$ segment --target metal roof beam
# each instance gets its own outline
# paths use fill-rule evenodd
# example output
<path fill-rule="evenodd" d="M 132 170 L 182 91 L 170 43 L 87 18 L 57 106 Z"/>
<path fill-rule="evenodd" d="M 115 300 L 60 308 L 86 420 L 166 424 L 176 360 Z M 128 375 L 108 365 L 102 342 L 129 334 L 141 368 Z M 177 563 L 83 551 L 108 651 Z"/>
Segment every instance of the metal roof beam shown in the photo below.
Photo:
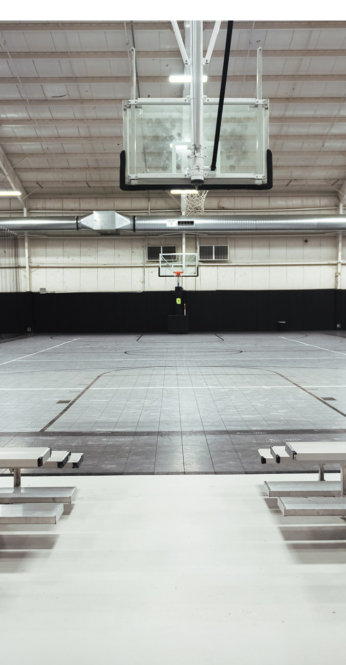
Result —
<path fill-rule="evenodd" d="M 50 98 L 30 99 L 29 103 L 24 99 L 7 99 L 0 99 L 0 109 L 3 107 L 32 107 L 36 106 L 57 107 L 63 106 L 78 107 L 88 106 L 99 107 L 111 106 L 113 108 L 122 108 L 122 99 L 111 98 L 105 99 L 94 98 L 84 99 L 54 99 Z M 339 96 L 299 97 L 270 97 L 270 101 L 271 105 L 276 104 L 290 105 L 295 104 L 311 104 L 315 108 L 317 104 L 341 104 L 346 102 L 346 96 L 343 94 Z"/>
<path fill-rule="evenodd" d="M 40 172 L 46 175 L 50 172 L 59 174 L 60 176 L 64 176 L 61 172 L 66 171 L 70 173 L 72 170 L 74 174 L 78 174 L 108 173 L 112 174 L 119 172 L 119 165 L 114 166 L 90 167 L 62 166 L 55 166 L 51 168 L 46 166 L 38 167 L 19 167 L 18 170 L 21 176 Z M 317 171 L 340 172 L 340 178 L 345 177 L 345 166 L 321 165 L 314 164 L 306 165 L 298 165 L 296 164 L 292 166 L 288 165 L 278 165 L 275 167 L 276 171 L 285 171 L 289 169 L 296 169 L 303 170 L 307 169 L 311 172 L 315 170 Z M 75 182 L 79 182 L 77 178 Z"/>
<path fill-rule="evenodd" d="M 99 152 L 67 152 L 55 151 L 50 149 L 49 152 L 14 152 L 8 153 L 8 158 L 12 161 L 28 159 L 36 159 L 57 161 L 69 159 L 76 160 L 87 160 L 91 159 L 104 160 L 118 160 L 118 156 L 122 148 L 117 146 L 107 151 Z M 324 150 L 320 153 L 319 150 L 305 150 L 303 146 L 300 150 L 283 150 L 274 157 L 305 157 L 309 156 L 314 157 L 342 157 L 346 158 L 346 149 Z"/>
<path fill-rule="evenodd" d="M 128 59 L 128 51 L 65 51 L 31 51 L 11 52 L 11 59 L 31 60 L 46 59 L 44 60 L 79 59 L 105 59 L 109 60 L 114 59 Z M 263 58 L 327 58 L 346 57 L 346 49 L 285 49 L 279 50 L 267 49 L 263 51 Z M 179 50 L 160 51 L 137 51 L 137 55 L 138 59 L 180 59 L 181 55 Z M 245 58 L 249 57 L 253 58 L 257 58 L 257 50 L 237 49 L 232 50 L 232 57 Z M 221 51 L 214 51 L 213 58 L 223 58 L 225 52 Z M 0 60 L 9 60 L 7 52 L 0 52 Z"/>
<path fill-rule="evenodd" d="M 122 118 L 81 118 L 79 119 L 75 117 L 70 119 L 62 118 L 43 118 L 36 117 L 34 118 L 24 119 L 0 118 L 0 127 L 14 127 L 18 126 L 22 127 L 33 126 L 37 127 L 44 126 L 56 126 L 79 127 L 94 125 L 103 126 L 122 125 L 123 121 Z"/>
<path fill-rule="evenodd" d="M 4 118 L 0 118 L 0 127 L 44 127 L 48 126 L 55 127 L 61 126 L 66 127 L 74 127 L 79 128 L 85 126 L 109 126 L 118 125 L 122 126 L 122 118 L 83 118 L 79 119 L 74 117 L 69 119 L 65 118 L 57 118 L 43 119 L 39 118 L 22 119 Z M 346 115 L 344 116 L 304 116 L 300 117 L 296 116 L 270 116 L 270 124 L 342 124 L 346 123 Z"/>
<path fill-rule="evenodd" d="M 73 197 L 80 188 L 87 193 L 94 189 L 107 190 L 114 192 L 121 192 L 119 185 L 112 180 L 107 182 L 100 180 L 77 181 L 73 182 L 69 180 L 59 181 L 55 180 L 51 181 L 39 181 L 33 180 L 27 182 L 27 186 L 30 187 L 31 192 L 39 192 L 39 196 L 46 193 L 44 190 L 66 189 L 73 190 L 68 194 Z M 285 186 L 289 183 L 289 187 L 300 186 L 315 186 L 320 184 L 331 187 L 330 194 L 337 195 L 334 184 L 335 182 L 335 177 L 325 177 L 315 176 L 307 178 L 301 178 L 293 180 L 290 176 L 281 175 L 275 178 L 274 188 Z M 320 187 L 313 195 L 317 196 L 321 195 Z M 127 195 L 131 197 L 135 195 L 129 192 Z M 250 193 L 249 191 L 246 195 L 247 197 Z"/>
<path fill-rule="evenodd" d="M 21 77 L 21 84 L 52 85 L 59 85 L 63 84 L 67 85 L 96 84 L 114 84 L 124 83 L 130 85 L 129 76 L 52 76 L 48 77 Z M 288 82 L 342 82 L 346 81 L 346 72 L 341 72 L 337 74 L 288 74 L 262 75 L 263 82 L 279 82 L 283 83 Z M 244 75 L 240 74 L 238 75 L 229 75 L 227 79 L 227 83 L 242 82 L 256 82 L 256 74 L 250 74 Z M 140 83 L 168 83 L 168 76 L 140 76 Z M 0 84 L 13 85 L 18 85 L 18 77 L 0 77 Z M 220 83 L 222 76 L 208 76 L 208 83 Z"/>
<path fill-rule="evenodd" d="M 3 21 L 0 24 L 0 32 L 14 32 L 32 31 L 39 32 L 43 31 L 48 32 L 54 31 L 58 32 L 69 31 L 124 31 L 124 22 L 116 21 L 93 21 L 87 22 L 65 21 L 44 21 L 40 22 L 34 21 Z M 346 27 L 346 21 L 296 21 L 256 21 L 255 26 L 255 30 L 267 30 L 271 31 L 278 30 L 344 30 Z M 134 21 L 134 27 L 136 31 L 140 30 L 153 31 L 162 30 L 172 31 L 172 27 L 170 21 Z M 234 30 L 252 30 L 253 26 L 253 21 L 234 21 Z M 211 30 L 214 25 L 214 21 L 204 21 L 204 30 Z M 224 20 L 221 25 L 221 29 L 226 29 L 228 23 Z M 178 21 L 179 25 L 183 28 L 183 21 Z"/>
<path fill-rule="evenodd" d="M 18 136 L 6 137 L 1 137 L 1 141 L 2 145 L 40 143 L 48 145 L 51 144 L 76 144 L 105 143 L 108 147 L 112 142 L 122 146 L 122 133 L 120 130 L 119 134 L 108 136 L 82 136 L 70 137 L 56 136 L 50 137 L 45 135 L 44 137 L 37 136 L 27 137 Z M 311 141 L 315 142 L 336 141 L 346 141 L 346 134 L 317 134 L 278 134 L 271 132 L 270 135 L 271 141 L 286 142 L 298 141 L 307 143 Z M 155 137 L 153 137 L 152 141 L 155 141 Z"/>

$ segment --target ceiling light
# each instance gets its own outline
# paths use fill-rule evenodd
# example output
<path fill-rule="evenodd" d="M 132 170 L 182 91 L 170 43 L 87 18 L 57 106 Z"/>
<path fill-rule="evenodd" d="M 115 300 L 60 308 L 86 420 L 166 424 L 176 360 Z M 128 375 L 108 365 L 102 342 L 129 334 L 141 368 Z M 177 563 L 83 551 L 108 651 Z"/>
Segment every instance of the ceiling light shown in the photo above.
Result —
<path fill-rule="evenodd" d="M 169 78 L 169 82 L 176 83 L 187 83 L 191 82 L 191 75 L 170 75 Z M 202 75 L 202 80 L 204 83 L 207 82 L 208 78 L 206 75 Z"/>
<path fill-rule="evenodd" d="M 184 190 L 181 190 L 177 189 L 175 190 L 171 190 L 171 194 L 198 194 L 198 190 L 193 189 L 189 190 L 188 189 Z"/>
<path fill-rule="evenodd" d="M 8 197 L 17 196 L 21 196 L 21 192 L 17 190 L 0 190 L 0 196 Z"/>

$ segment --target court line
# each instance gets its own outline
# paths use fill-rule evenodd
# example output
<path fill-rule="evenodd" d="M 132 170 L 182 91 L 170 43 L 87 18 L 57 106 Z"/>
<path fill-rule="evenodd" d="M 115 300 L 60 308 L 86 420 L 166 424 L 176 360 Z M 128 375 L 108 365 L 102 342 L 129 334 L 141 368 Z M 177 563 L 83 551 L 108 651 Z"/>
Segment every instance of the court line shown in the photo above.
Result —
<path fill-rule="evenodd" d="M 114 390 L 165 390 L 163 389 L 172 390 L 197 390 L 204 389 L 231 390 L 248 389 L 246 388 L 255 389 L 292 389 L 293 386 L 250 386 L 246 385 L 242 386 L 223 386 L 219 385 L 205 386 L 164 386 L 142 386 L 126 387 L 121 386 L 98 388 L 90 388 L 90 390 L 98 391 L 107 390 L 111 391 Z M 80 390 L 80 388 L 0 388 L 0 391 L 52 391 L 57 390 L 73 391 Z M 327 386 L 330 388 L 333 386 Z"/>
<path fill-rule="evenodd" d="M 259 358 L 251 358 L 244 356 L 246 357 L 242 357 L 242 361 L 251 362 L 258 362 L 264 360 L 295 360 L 306 361 L 325 360 L 330 360 L 330 357 L 285 357 L 268 357 L 262 356 Z M 195 355 L 189 354 L 185 357 L 185 355 L 176 353 L 181 358 L 186 360 L 186 357 L 190 358 L 193 360 L 200 358 L 205 358 L 205 354 Z M 71 359 L 66 358 L 62 359 L 51 359 L 43 361 L 36 361 L 39 362 L 71 362 Z M 155 354 L 148 356 L 144 356 L 143 358 L 139 358 L 140 361 L 150 360 L 151 358 L 155 358 Z M 220 353 L 213 353 L 212 356 L 224 356 L 228 355 L 227 352 L 220 351 Z M 95 360 L 88 359 L 88 362 L 101 363 L 105 361 L 99 358 Z M 86 361 L 82 359 L 78 360 L 77 358 L 73 361 L 76 363 L 82 363 Z M 171 359 L 170 357 L 166 358 L 162 358 L 162 362 L 164 362 Z M 156 365 L 160 368 L 165 368 L 165 365 Z M 119 351 L 120 352 L 114 352 L 118 355 L 124 353 Z M 140 369 L 146 369 L 147 365 L 139 368 Z M 129 365 L 128 369 L 135 369 Z M 191 366 L 190 369 L 194 369 L 194 366 Z M 21 358 L 25 358 L 29 356 L 24 356 Z M 333 353 L 343 353 L 341 352 L 335 352 Z M 107 358 L 108 358 L 110 354 L 107 354 Z M 28 355 L 34 355 L 33 353 Z M 132 354 L 136 356 L 138 354 Z M 126 369 L 125 367 L 120 369 Z M 68 343 L 67 341 L 63 344 Z M 221 369 L 222 365 L 219 366 Z M 79 337 L 75 339 L 80 339 Z M 74 339 L 70 341 L 75 341 Z M 54 346 L 50 348 L 55 348 Z M 35 353 L 40 353 L 39 351 Z M 230 355 L 235 355 L 234 353 Z M 218 367 L 217 365 L 213 367 Z M 244 366 L 245 370 L 247 368 Z M 115 362 L 117 361 L 115 358 Z M 234 366 L 230 366 L 231 368 Z M 114 368 L 115 370 L 118 368 Z"/>
<path fill-rule="evenodd" d="M 274 370 L 270 370 L 276 375 L 281 377 L 293 385 L 301 389 L 302 391 L 311 396 L 329 408 L 346 418 L 346 413 L 343 412 L 337 408 L 333 406 L 327 401 L 326 401 L 321 397 L 311 392 L 305 387 L 295 382 L 279 372 L 278 372 Z"/>
<path fill-rule="evenodd" d="M 40 429 L 40 432 L 44 432 L 53 424 L 67 411 L 76 403 L 76 401 L 80 399 L 102 375 L 103 374 L 99 375 L 78 394 L 62 411 L 58 414 L 46 425 L 44 427 Z"/>
<path fill-rule="evenodd" d="M 321 350 L 325 350 L 325 351 L 337 354 L 340 354 L 345 356 L 346 354 L 345 352 L 343 352 L 332 350 L 326 348 L 311 344 L 302 342 L 298 340 L 293 340 L 295 339 L 288 338 L 281 336 L 280 337 L 280 338 L 297 343 L 298 343 L 316 348 Z"/>
<path fill-rule="evenodd" d="M 59 347 L 65 344 L 73 342 L 78 340 L 81 338 L 74 338 L 76 339 L 66 341 L 66 342 L 44 349 L 41 350 L 21 357 L 0 363 L 0 366 L 3 365 L 18 361 L 37 354 Z"/>
<path fill-rule="evenodd" d="M 289 386 L 281 386 L 275 385 L 271 386 L 257 385 L 247 385 L 225 386 L 220 385 L 204 386 L 138 386 L 130 387 L 126 386 L 100 387 L 90 388 L 91 391 L 135 390 L 190 390 L 213 389 L 218 390 L 263 389 L 270 390 L 273 389 L 291 389 L 295 387 L 295 385 Z M 79 391 L 81 387 L 73 388 L 59 388 L 44 387 L 40 388 L 0 388 L 0 391 L 25 391 L 23 392 L 32 391 Z M 299 387 L 297 383 L 297 387 L 314 389 L 323 388 L 329 389 L 346 388 L 346 385 L 303 385 Z"/>

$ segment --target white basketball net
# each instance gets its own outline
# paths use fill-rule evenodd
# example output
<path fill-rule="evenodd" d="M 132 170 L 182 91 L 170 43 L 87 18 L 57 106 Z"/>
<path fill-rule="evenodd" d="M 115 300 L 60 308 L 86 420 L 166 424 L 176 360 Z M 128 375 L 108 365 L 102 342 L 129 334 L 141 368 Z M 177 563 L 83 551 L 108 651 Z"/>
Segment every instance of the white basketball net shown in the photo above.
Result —
<path fill-rule="evenodd" d="M 190 194 L 181 194 L 181 204 L 182 214 L 186 216 L 191 216 L 201 214 L 204 212 L 205 201 L 208 191 L 196 191 L 196 193 Z"/>

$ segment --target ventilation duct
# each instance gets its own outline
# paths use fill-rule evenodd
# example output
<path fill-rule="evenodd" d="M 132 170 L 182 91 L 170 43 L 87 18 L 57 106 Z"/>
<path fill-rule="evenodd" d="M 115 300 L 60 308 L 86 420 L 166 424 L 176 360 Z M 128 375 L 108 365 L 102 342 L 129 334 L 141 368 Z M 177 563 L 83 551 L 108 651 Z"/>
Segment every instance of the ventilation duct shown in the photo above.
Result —
<path fill-rule="evenodd" d="M 221 232 L 225 233 L 234 232 L 248 233 L 280 231 L 284 232 L 311 231 L 317 232 L 334 231 L 346 231 L 346 216 L 337 215 L 333 216 L 282 216 L 278 217 L 262 216 L 223 216 L 215 217 L 200 217 L 193 219 L 178 218 L 170 219 L 159 217 L 135 217 L 135 232 L 151 233 L 168 231 L 181 233 L 184 229 L 197 234 L 207 232 Z"/>
<path fill-rule="evenodd" d="M 0 226 L 13 231 L 74 231 L 83 229 L 95 231 L 101 234 L 112 234 L 117 233 L 121 230 L 133 231 L 133 220 L 114 211 L 95 211 L 88 216 L 81 219 L 77 218 L 72 219 L 60 218 L 47 219 L 43 218 L 18 218 L 0 219 Z"/>
<path fill-rule="evenodd" d="M 168 233 L 181 233 L 185 231 L 196 234 L 211 233 L 221 233 L 226 234 L 234 232 L 240 233 L 269 232 L 327 232 L 346 231 L 346 215 L 320 215 L 316 216 L 310 215 L 295 216 L 291 215 L 273 216 L 230 216 L 200 217 L 196 218 L 152 216 L 129 217 L 113 211 L 97 211 L 81 219 L 69 219 L 19 218 L 0 219 L 0 228 L 4 228 L 14 231 L 74 231 L 83 229 L 95 231 L 100 234 L 118 234 L 122 232 L 147 234 Z"/>
<path fill-rule="evenodd" d="M 49 230 L 54 231 L 76 231 L 78 227 L 76 219 L 72 220 L 69 220 L 65 218 L 60 219 L 56 218 L 49 219 L 41 218 L 26 218 L 23 217 L 19 218 L 0 219 L 0 227 L 15 231 L 45 231 Z"/>

